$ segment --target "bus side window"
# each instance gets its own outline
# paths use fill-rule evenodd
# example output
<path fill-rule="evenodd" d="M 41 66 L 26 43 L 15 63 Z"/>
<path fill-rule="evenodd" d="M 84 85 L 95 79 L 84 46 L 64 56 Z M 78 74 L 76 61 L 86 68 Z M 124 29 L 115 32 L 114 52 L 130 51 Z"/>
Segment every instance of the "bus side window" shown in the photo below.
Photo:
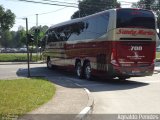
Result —
<path fill-rule="evenodd" d="M 48 33 L 48 36 L 47 43 L 54 42 L 58 41 L 58 38 L 55 32 L 52 30 L 52 31 Z"/>
<path fill-rule="evenodd" d="M 86 31 L 86 39 L 95 39 L 100 37 L 106 33 L 107 33 L 108 24 L 109 18 L 109 14 L 107 13 L 103 14 L 101 14 L 97 16 L 90 19 L 90 18 L 86 21 L 88 21 L 88 27 Z"/>
<path fill-rule="evenodd" d="M 86 25 L 84 21 L 82 21 L 80 22 L 71 24 L 70 27 L 70 35 L 69 40 L 73 41 L 76 40 L 84 40 L 86 36 L 85 35 L 85 31 L 87 27 L 86 28 L 87 23 Z"/>
<path fill-rule="evenodd" d="M 62 33 L 64 32 L 60 33 L 60 41 L 66 41 L 66 37 L 64 33 Z"/>
<path fill-rule="evenodd" d="M 68 34 L 67 30 L 68 32 L 68 27 L 67 26 L 63 26 L 56 29 L 56 31 L 57 35 L 56 33 L 57 37 L 57 40 L 60 41 L 67 41 L 68 39 Z"/>
<path fill-rule="evenodd" d="M 98 34 L 97 38 L 98 37 L 102 37 L 101 36 L 107 33 L 108 26 L 109 18 L 109 13 L 104 13 L 106 14 L 102 14 L 98 16 L 96 20 L 97 24 L 96 31 Z"/>

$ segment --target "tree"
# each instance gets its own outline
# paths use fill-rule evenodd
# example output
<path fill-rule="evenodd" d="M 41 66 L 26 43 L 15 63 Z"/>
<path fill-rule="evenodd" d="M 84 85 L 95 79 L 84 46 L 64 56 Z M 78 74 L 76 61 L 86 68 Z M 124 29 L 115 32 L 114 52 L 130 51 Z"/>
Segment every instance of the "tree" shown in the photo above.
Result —
<path fill-rule="evenodd" d="M 34 36 L 34 40 L 31 44 L 30 42 L 31 47 L 32 45 L 30 57 L 31 61 L 32 59 L 33 46 L 37 47 L 36 48 L 37 56 L 37 61 L 38 59 L 38 55 L 39 47 L 43 46 L 41 44 L 41 40 L 44 36 L 47 30 L 48 30 L 48 26 L 44 25 L 46 26 L 37 26 L 39 27 L 33 26 L 29 31 L 29 33 L 33 35 Z M 40 52 L 40 58 L 41 56 L 41 50 Z"/>
<path fill-rule="evenodd" d="M 26 32 L 22 26 L 20 30 L 19 28 L 17 32 L 16 31 L 16 35 L 14 39 L 14 40 L 16 44 L 16 48 L 17 46 L 18 48 L 23 46 L 26 45 Z"/>
<path fill-rule="evenodd" d="M 15 22 L 15 14 L 10 11 L 12 10 L 7 9 L 5 12 L 5 10 L 0 4 L 0 29 L 1 31 L 8 30 L 13 27 L 13 25 Z"/>
<path fill-rule="evenodd" d="M 29 30 L 29 34 L 30 33 L 35 36 L 34 37 L 35 40 L 33 44 L 35 46 L 40 46 L 41 40 L 44 36 L 47 30 L 48 30 L 48 26 L 44 25 L 46 26 L 37 26 L 39 27 L 34 26 Z"/>
<path fill-rule="evenodd" d="M 44 37 L 45 33 L 48 29 L 48 26 L 44 25 L 46 26 L 37 26 L 39 27 L 33 26 L 29 31 L 29 33 L 33 35 L 34 35 L 34 40 L 35 38 L 34 44 L 36 47 L 37 43 L 39 43 L 42 38 Z M 37 41 L 36 42 L 36 40 L 37 40 Z"/>
<path fill-rule="evenodd" d="M 79 10 L 74 13 L 71 17 L 71 19 L 78 18 L 78 17 L 82 17 L 96 13 L 102 11 L 109 9 L 118 7 L 118 8 L 120 7 L 120 3 L 117 2 L 117 0 L 82 0 L 84 1 L 79 1 Z"/>
<path fill-rule="evenodd" d="M 10 11 L 12 10 L 9 10 L 9 9 L 5 11 L 5 10 L 0 4 L 0 43 L 4 48 L 5 46 L 5 48 L 10 46 L 9 44 L 11 43 L 8 43 L 12 37 L 9 31 L 10 28 L 14 26 L 13 25 L 15 21 L 15 14 Z"/>
<path fill-rule="evenodd" d="M 134 3 L 133 2 L 132 7 L 137 8 L 139 8 L 151 10 L 156 10 L 157 8 L 156 1 L 158 0 L 140 0 L 136 3 Z"/>
<path fill-rule="evenodd" d="M 1 45 L 6 48 L 11 47 L 11 44 L 12 36 L 9 30 L 4 30 L 6 31 L 2 33 Z"/>

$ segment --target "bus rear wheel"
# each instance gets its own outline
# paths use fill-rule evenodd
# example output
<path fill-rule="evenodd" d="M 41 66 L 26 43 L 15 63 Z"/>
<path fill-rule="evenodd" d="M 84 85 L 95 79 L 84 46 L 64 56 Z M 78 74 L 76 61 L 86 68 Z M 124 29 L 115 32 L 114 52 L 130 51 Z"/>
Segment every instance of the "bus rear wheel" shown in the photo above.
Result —
<path fill-rule="evenodd" d="M 123 76 L 125 77 L 122 76 L 120 77 L 118 77 L 120 81 L 124 81 L 129 78 L 131 77 L 127 77 Z"/>
<path fill-rule="evenodd" d="M 82 77 L 83 79 L 83 74 L 82 67 L 80 62 L 77 62 L 75 68 L 77 77 L 81 79 Z"/>
<path fill-rule="evenodd" d="M 84 66 L 84 75 L 85 79 L 90 80 L 91 78 L 91 66 L 89 62 L 87 62 Z"/>

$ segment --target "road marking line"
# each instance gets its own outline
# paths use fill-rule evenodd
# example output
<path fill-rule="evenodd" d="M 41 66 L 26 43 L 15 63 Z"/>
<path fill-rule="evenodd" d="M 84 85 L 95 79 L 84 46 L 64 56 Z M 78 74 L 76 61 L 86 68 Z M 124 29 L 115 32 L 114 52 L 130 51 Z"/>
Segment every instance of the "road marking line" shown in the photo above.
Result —
<path fill-rule="evenodd" d="M 91 92 L 86 88 L 84 88 L 84 86 L 74 82 L 73 83 L 79 87 L 83 88 L 86 92 L 88 95 L 88 102 L 87 107 L 86 107 L 76 116 L 74 120 L 83 120 L 88 119 L 88 115 L 92 113 L 94 104 L 94 100 L 91 95 Z"/>
<path fill-rule="evenodd" d="M 80 84 L 76 83 L 73 83 L 79 87 L 82 87 Z"/>
<path fill-rule="evenodd" d="M 89 119 L 90 120 L 92 118 L 89 118 L 89 114 L 91 114 L 91 107 L 85 107 L 75 118 L 74 120 L 85 120 Z"/>
<path fill-rule="evenodd" d="M 80 85 L 84 87 L 91 86 L 95 86 L 106 85 L 104 84 L 88 84 L 84 85 Z"/>
<path fill-rule="evenodd" d="M 90 111 L 91 107 L 86 107 L 78 114 L 86 114 Z"/>
<path fill-rule="evenodd" d="M 140 82 L 149 83 L 159 83 L 160 81 L 142 81 Z"/>
<path fill-rule="evenodd" d="M 83 89 L 89 94 L 91 94 L 89 90 L 85 88 Z"/>

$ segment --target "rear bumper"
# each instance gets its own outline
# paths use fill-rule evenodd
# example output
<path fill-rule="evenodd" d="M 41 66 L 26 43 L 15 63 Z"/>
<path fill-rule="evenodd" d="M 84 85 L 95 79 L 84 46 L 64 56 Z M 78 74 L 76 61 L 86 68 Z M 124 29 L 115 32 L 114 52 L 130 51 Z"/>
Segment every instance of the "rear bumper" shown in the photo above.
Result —
<path fill-rule="evenodd" d="M 151 76 L 152 75 L 154 71 L 154 66 L 156 65 L 150 65 L 152 66 L 138 67 L 121 67 L 113 66 L 113 70 L 116 76 L 125 76 L 134 77 L 147 76 Z"/>

